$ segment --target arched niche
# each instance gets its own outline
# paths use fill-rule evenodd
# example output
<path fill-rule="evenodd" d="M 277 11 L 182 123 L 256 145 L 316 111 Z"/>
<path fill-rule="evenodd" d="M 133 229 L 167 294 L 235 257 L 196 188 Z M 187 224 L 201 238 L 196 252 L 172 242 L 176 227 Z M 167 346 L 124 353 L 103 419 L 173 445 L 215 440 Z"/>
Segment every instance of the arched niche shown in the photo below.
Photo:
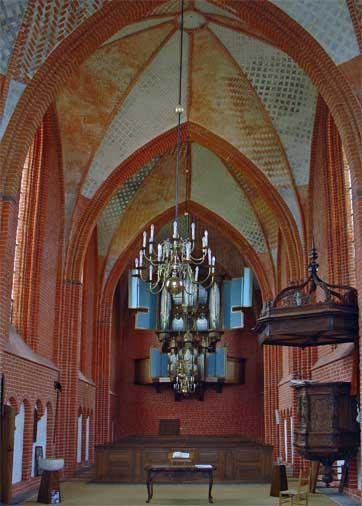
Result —
<path fill-rule="evenodd" d="M 33 424 L 33 436 L 32 455 L 32 459 L 31 476 L 34 477 L 38 475 L 37 459 L 41 456 L 45 458 L 46 457 L 47 435 L 47 406 L 43 412 L 41 404 L 38 400 L 34 409 Z"/>
<path fill-rule="evenodd" d="M 18 412 L 15 417 L 14 445 L 13 456 L 12 481 L 12 485 L 22 481 L 23 465 L 23 455 L 24 437 L 25 415 L 25 410 L 24 403 L 21 403 Z"/>

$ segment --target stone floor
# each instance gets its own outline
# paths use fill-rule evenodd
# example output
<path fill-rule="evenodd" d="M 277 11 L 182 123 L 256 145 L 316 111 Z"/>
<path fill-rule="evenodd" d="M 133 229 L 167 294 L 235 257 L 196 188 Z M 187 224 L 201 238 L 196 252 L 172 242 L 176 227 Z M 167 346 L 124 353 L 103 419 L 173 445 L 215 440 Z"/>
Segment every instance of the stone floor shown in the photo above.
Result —
<path fill-rule="evenodd" d="M 62 496 L 62 503 L 66 506 L 144 506 L 147 495 L 145 485 L 100 484 L 88 483 L 80 481 L 69 481 L 61 484 Z M 215 484 L 213 490 L 214 504 L 218 506 L 257 506 L 278 505 L 278 499 L 269 496 L 270 485 L 260 484 Z M 154 484 L 154 495 L 151 504 L 162 506 L 202 506 L 208 504 L 207 496 L 208 484 L 178 484 L 170 485 Z M 309 506 L 331 506 L 337 504 L 326 496 L 319 493 L 310 496 Z M 25 502 L 23 506 L 28 506 L 38 504 L 34 498 Z"/>

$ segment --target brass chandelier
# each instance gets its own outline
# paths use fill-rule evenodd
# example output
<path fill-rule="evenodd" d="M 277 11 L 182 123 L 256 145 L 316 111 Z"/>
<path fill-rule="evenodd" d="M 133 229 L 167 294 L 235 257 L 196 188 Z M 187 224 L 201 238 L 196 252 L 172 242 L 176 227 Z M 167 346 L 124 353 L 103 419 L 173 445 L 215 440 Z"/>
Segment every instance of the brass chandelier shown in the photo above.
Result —
<path fill-rule="evenodd" d="M 143 233 L 142 247 L 139 251 L 139 255 L 135 259 L 135 267 L 133 274 L 148 283 L 149 290 L 154 294 L 161 293 L 165 287 L 171 295 L 184 294 L 192 295 L 194 289 L 201 285 L 205 288 L 212 286 L 215 276 L 215 264 L 216 260 L 208 244 L 208 233 L 205 229 L 200 248 L 196 248 L 196 227 L 194 222 L 192 223 L 187 237 L 181 237 L 179 229 L 179 173 L 181 153 L 181 116 L 184 111 L 182 104 L 182 78 L 184 5 L 181 0 L 180 38 L 178 104 L 175 109 L 177 116 L 177 134 L 176 157 L 175 186 L 175 213 L 172 237 L 168 238 L 157 244 L 155 242 L 154 227 L 152 223 L 148 236 L 146 229 Z M 202 252 L 196 255 L 197 250 Z"/>

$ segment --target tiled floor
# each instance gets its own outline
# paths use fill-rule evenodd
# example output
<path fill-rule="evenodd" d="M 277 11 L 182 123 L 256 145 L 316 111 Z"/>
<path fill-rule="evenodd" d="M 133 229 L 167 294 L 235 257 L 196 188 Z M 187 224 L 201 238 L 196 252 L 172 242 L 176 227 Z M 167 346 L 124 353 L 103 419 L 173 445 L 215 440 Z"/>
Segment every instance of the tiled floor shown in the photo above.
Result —
<path fill-rule="evenodd" d="M 147 495 L 145 485 L 97 484 L 76 481 L 62 482 L 62 503 L 66 506 L 144 506 Z M 247 485 L 243 484 L 215 484 L 213 490 L 214 502 L 215 506 L 266 506 L 278 504 L 278 499 L 269 496 L 270 485 L 260 484 Z M 151 504 L 162 506 L 202 506 L 208 504 L 207 496 L 208 484 L 183 484 L 163 485 L 154 484 L 154 495 Z M 331 506 L 335 503 L 323 494 L 312 494 L 309 506 Z M 24 502 L 25 506 L 36 505 L 35 499 Z"/>

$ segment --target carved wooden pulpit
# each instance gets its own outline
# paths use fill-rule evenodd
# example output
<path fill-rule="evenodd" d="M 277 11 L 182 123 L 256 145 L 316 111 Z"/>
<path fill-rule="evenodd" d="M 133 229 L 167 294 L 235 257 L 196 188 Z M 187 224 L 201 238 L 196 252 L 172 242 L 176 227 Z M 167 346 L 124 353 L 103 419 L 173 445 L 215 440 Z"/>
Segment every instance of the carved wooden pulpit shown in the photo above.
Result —
<path fill-rule="evenodd" d="M 331 466 L 335 460 L 345 460 L 356 452 L 359 442 L 359 426 L 356 420 L 357 414 L 357 404 L 355 398 L 350 396 L 350 383 L 345 382 L 313 383 L 307 381 L 293 386 L 297 389 L 297 427 L 295 431 L 295 440 L 294 445 L 302 456 L 307 459 L 320 461 L 325 467 L 323 480 L 327 485 L 332 481 Z"/>

